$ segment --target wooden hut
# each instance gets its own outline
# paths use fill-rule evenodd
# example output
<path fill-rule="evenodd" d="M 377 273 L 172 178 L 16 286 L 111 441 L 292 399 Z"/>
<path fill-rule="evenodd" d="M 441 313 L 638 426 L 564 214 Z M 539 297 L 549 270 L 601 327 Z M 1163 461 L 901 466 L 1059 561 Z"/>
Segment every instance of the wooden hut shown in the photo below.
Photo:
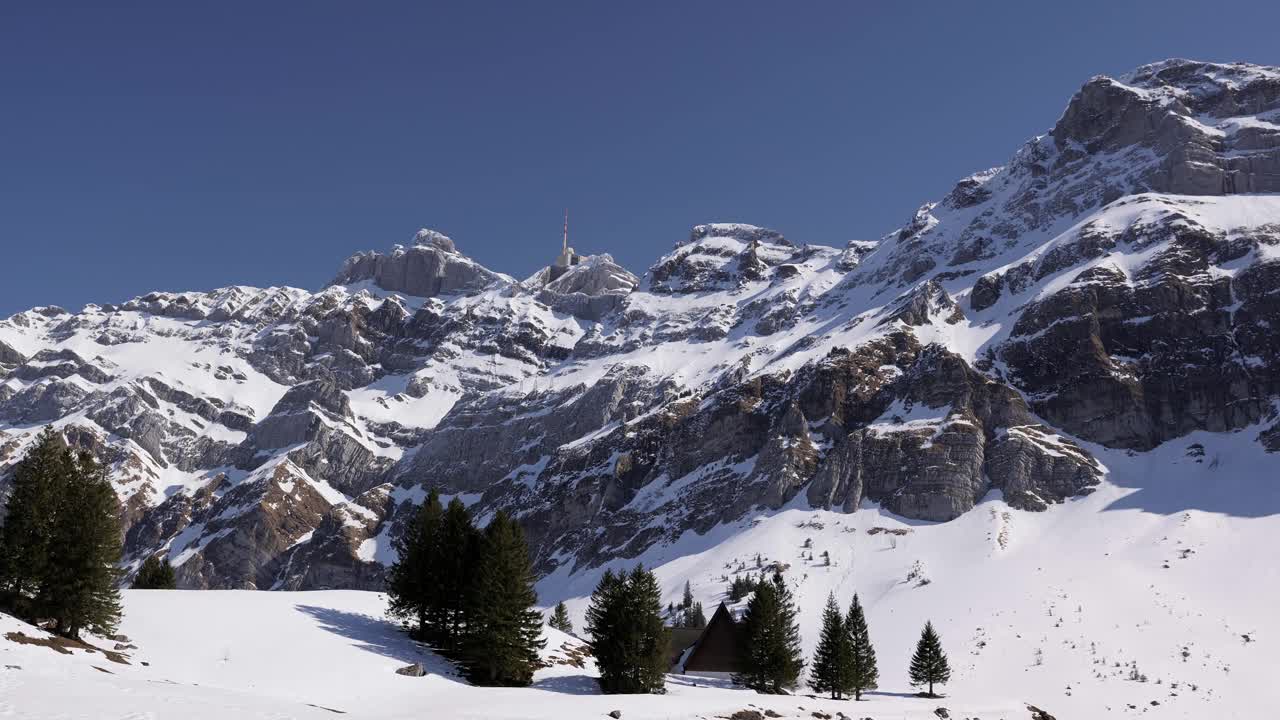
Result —
<path fill-rule="evenodd" d="M 726 677 L 742 671 L 742 661 L 746 645 L 743 626 L 733 616 L 724 603 L 721 603 L 696 642 L 686 656 L 683 666 L 678 670 L 685 674 Z"/>

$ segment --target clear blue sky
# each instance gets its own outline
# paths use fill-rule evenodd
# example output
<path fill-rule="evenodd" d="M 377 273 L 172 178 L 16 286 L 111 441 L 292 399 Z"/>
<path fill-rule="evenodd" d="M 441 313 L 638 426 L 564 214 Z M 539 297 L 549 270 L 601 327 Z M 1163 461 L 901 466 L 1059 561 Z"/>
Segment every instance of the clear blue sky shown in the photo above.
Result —
<path fill-rule="evenodd" d="M 758 2 L 429 2 L 71 3 L 0 2 L 0 317 L 33 305 L 120 301 L 153 289 L 206 289 L 231 284 L 322 286 L 352 252 L 406 242 L 419 226 L 434 227 L 454 237 L 460 249 L 494 269 L 522 276 L 551 260 L 557 249 L 563 207 L 571 207 L 573 243 L 586 252 L 607 251 L 639 273 L 699 221 L 741 221 L 774 227 L 799 242 L 834 243 L 881 236 L 971 171 L 1003 163 L 1023 140 L 1050 127 L 1075 89 L 1089 77 L 1172 56 L 1280 64 L 1280 3 L 1162 2 L 985 3 Z"/>

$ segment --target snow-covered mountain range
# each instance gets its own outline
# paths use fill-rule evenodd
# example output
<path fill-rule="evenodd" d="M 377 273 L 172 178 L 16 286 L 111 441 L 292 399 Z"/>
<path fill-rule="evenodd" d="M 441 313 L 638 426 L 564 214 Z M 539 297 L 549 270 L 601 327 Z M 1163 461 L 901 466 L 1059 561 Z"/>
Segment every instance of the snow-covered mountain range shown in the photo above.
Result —
<path fill-rule="evenodd" d="M 1280 69 L 1171 60 L 1085 83 L 1050 131 L 1023 144 L 1006 165 L 971 175 L 884 238 L 829 248 L 742 223 L 701 225 L 639 277 L 601 253 L 518 280 L 477 264 L 441 233 L 422 229 L 408 246 L 354 255 L 324 289 L 230 287 L 208 292 L 154 292 L 117 305 L 35 308 L 0 321 L 0 465 L 13 463 L 46 423 L 107 460 L 125 509 L 129 567 L 156 552 L 171 556 L 183 588 L 378 589 L 400 522 L 431 486 L 464 499 L 480 518 L 506 507 L 525 524 L 540 572 L 567 587 L 605 564 L 644 557 L 765 512 L 800 507 L 851 512 L 868 504 L 905 521 L 952 521 L 994 496 L 1012 511 L 1043 511 L 1106 486 L 1126 486 L 1107 457 L 1203 458 L 1217 434 L 1240 433 L 1269 463 L 1280 441 Z"/>
<path fill-rule="evenodd" d="M 228 287 L 210 292 L 152 292 L 119 305 L 32 309 L 0 321 L 0 480 L 47 423 L 107 461 L 122 502 L 129 570 L 156 552 L 170 556 L 186 589 L 379 589 L 401 523 L 432 486 L 465 501 L 482 522 L 499 507 L 515 513 L 527 530 L 546 606 L 564 599 L 577 626 L 602 570 L 646 563 L 674 601 L 686 582 L 708 609 L 723 599 L 727 579 L 778 564 L 795 591 L 806 653 L 812 650 L 826 593 L 862 595 L 881 662 L 881 693 L 854 712 L 934 718 L 934 703 L 907 697 L 906 660 L 924 619 L 939 627 L 955 670 L 947 701 L 956 716 L 1015 717 L 1033 703 L 1062 717 L 1266 718 L 1280 699 L 1270 680 L 1280 579 L 1272 551 L 1280 530 L 1280 68 L 1170 60 L 1085 83 L 1050 130 L 1020 147 L 1006 165 L 971 175 L 883 238 L 830 248 L 744 224 L 703 224 L 639 276 L 605 256 L 569 254 L 523 281 L 478 265 L 441 233 L 422 229 L 407 246 L 352 256 L 325 289 Z M 374 593 L 312 593 L 295 600 L 251 593 L 150 595 L 128 592 L 125 627 L 152 661 L 117 677 L 85 662 L 62 666 L 43 648 L 10 643 L 0 686 L 31 709 L 149 708 L 156 691 L 180 706 L 236 708 L 246 715 L 372 706 L 365 687 L 400 689 L 394 667 L 423 652 L 378 618 L 385 599 Z M 589 668 L 542 670 L 532 695 L 481 693 L 446 679 L 427 683 L 458 716 L 565 717 L 560 695 L 592 692 Z M 668 698 L 576 700 L 575 711 L 625 707 L 626 717 L 723 716 L 751 698 L 678 682 Z M 789 717 L 809 717 L 811 700 L 759 701 Z M 74 674 L 88 705 L 61 690 Z M 174 640 L 197 606 L 202 622 Z"/>

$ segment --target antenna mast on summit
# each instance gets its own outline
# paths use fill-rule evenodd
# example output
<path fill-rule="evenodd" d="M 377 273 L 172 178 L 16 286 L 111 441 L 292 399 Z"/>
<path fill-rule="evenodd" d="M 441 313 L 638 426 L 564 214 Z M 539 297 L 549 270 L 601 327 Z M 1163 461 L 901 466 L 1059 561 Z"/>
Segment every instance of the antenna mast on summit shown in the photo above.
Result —
<path fill-rule="evenodd" d="M 567 241 L 567 236 L 568 218 L 569 212 L 567 208 L 565 211 L 563 235 L 562 252 L 567 253 L 568 248 Z"/>

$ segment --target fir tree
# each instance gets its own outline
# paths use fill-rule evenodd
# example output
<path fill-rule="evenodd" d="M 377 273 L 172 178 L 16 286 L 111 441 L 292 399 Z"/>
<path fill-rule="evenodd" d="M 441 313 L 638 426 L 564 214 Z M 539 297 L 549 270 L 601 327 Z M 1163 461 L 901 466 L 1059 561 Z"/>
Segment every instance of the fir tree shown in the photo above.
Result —
<path fill-rule="evenodd" d="M 470 514 L 465 505 L 456 497 L 450 501 L 443 515 L 440 539 L 441 557 L 434 581 L 439 600 L 437 604 L 441 615 L 441 641 L 444 648 L 450 651 L 458 649 L 465 640 L 464 634 L 468 631 L 470 609 L 467 598 L 474 579 L 474 569 L 484 560 L 481 556 L 483 543 L 480 532 L 474 527 Z M 529 562 L 525 551 L 525 563 Z"/>
<path fill-rule="evenodd" d="M 727 593 L 731 602 L 735 603 L 740 601 L 745 597 L 755 591 L 758 584 L 756 580 L 748 575 L 738 575 L 733 578 L 729 586 Z"/>
<path fill-rule="evenodd" d="M 605 693 L 618 692 L 626 675 L 625 641 L 623 637 L 624 625 L 627 620 L 625 603 L 626 579 L 606 569 L 592 594 L 586 616 L 585 630 L 590 639 L 589 645 L 600 674 L 599 683 Z"/>
<path fill-rule="evenodd" d="M 469 678 L 479 685 L 521 686 L 530 684 L 539 663 L 539 652 L 544 646 L 541 614 L 532 608 L 537 600 L 527 545 L 520 525 L 500 510 L 484 530 L 467 609 L 467 624 L 463 655 Z"/>
<path fill-rule="evenodd" d="M 573 634 L 573 627 L 567 612 L 567 609 L 563 602 L 559 602 L 555 607 L 552 616 L 548 622 L 549 626 L 564 633 Z"/>
<path fill-rule="evenodd" d="M 630 621 L 627 635 L 628 675 L 628 692 L 647 693 L 664 689 L 669 637 L 661 616 L 661 588 L 654 574 L 637 564 L 626 580 L 627 615 Z"/>
<path fill-rule="evenodd" d="M 681 604 L 681 608 L 686 610 L 692 607 L 694 599 L 689 581 L 686 581 Z"/>
<path fill-rule="evenodd" d="M 86 452 L 66 463 L 69 470 L 60 484 L 48 554 L 48 564 L 35 603 L 40 614 L 53 620 L 56 633 L 78 640 L 82 629 L 106 636 L 114 633 L 122 614 L 118 586 L 124 573 L 118 567 L 122 549 L 118 499 L 103 467 Z"/>
<path fill-rule="evenodd" d="M 34 445 L 14 468 L 11 493 L 7 501 L 5 522 L 0 531 L 0 598 L 4 608 L 16 615 L 31 619 L 36 612 L 33 603 L 49 567 L 50 544 L 53 538 L 60 487 L 69 473 L 71 456 L 64 442 L 50 427 L 45 427 Z"/>
<path fill-rule="evenodd" d="M 630 574 L 615 574 L 607 569 L 593 593 L 587 615 L 587 633 L 591 636 L 590 646 L 600 673 L 599 684 L 605 693 L 645 693 L 663 690 L 667 658 L 668 636 L 662 621 L 661 590 L 654 575 L 638 565 Z"/>
<path fill-rule="evenodd" d="M 685 613 L 685 627 L 692 628 L 705 628 L 707 625 L 707 620 L 705 616 L 702 604 L 699 602 L 694 602 L 690 608 Z"/>
<path fill-rule="evenodd" d="M 443 510 L 437 492 L 433 487 L 424 502 L 406 524 L 403 533 L 392 542 L 399 558 L 388 572 L 389 611 L 393 616 L 411 618 L 418 622 L 414 633 L 421 639 L 435 641 L 441 637 L 443 624 L 438 576 L 442 562 L 441 531 Z"/>
<path fill-rule="evenodd" d="M 816 693 L 830 693 L 831 699 L 838 700 L 849 688 L 850 673 L 849 668 L 851 658 L 850 637 L 845 630 L 842 616 L 833 594 L 830 594 L 823 612 L 820 639 L 814 655 L 810 673 L 810 685 Z"/>
<path fill-rule="evenodd" d="M 910 664 L 910 679 L 913 685 L 928 684 L 928 697 L 937 697 L 934 693 L 934 684 L 945 684 L 950 679 L 950 670 L 946 655 L 942 649 L 940 640 L 931 623 L 927 621 Z"/>
<path fill-rule="evenodd" d="M 871 643 L 864 612 L 857 595 L 855 594 L 844 623 L 844 628 L 847 638 L 847 649 L 850 654 L 848 666 L 847 690 L 852 691 L 856 700 L 860 700 L 863 692 L 877 688 L 878 672 L 875 651 Z"/>
<path fill-rule="evenodd" d="M 166 557 L 163 561 L 158 556 L 151 556 L 146 559 L 138 571 L 131 585 L 132 589 L 175 589 L 176 581 L 174 569 Z"/>
<path fill-rule="evenodd" d="M 743 672 L 735 676 L 735 681 L 763 693 L 782 694 L 796 685 L 804 664 L 800 654 L 800 641 L 794 602 L 781 574 L 776 572 L 772 581 L 760 582 L 744 614 L 743 620 L 745 640 L 747 648 Z"/>

